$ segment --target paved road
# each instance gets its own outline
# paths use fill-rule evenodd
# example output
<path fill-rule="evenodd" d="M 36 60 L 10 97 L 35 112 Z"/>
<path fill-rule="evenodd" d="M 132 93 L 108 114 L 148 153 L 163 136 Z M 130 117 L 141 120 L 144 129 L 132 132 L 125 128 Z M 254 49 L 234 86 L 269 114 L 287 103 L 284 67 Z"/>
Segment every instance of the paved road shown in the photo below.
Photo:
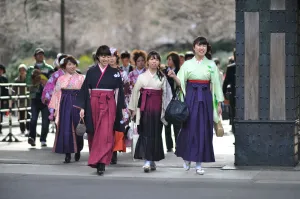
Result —
<path fill-rule="evenodd" d="M 200 198 L 211 199 L 252 199 L 256 198 L 260 199 L 280 199 L 285 198 L 294 199 L 299 198 L 300 193 L 299 184 L 267 183 L 258 183 L 246 181 L 228 180 L 187 180 L 134 178 L 113 178 L 94 176 L 46 175 L 3 174 L 0 174 L 0 199 L 51 199 L 55 198 L 74 199 L 92 199 L 96 198 L 107 199 L 115 199 L 119 198 L 126 199 L 180 199 L 191 198 L 196 199 Z"/>

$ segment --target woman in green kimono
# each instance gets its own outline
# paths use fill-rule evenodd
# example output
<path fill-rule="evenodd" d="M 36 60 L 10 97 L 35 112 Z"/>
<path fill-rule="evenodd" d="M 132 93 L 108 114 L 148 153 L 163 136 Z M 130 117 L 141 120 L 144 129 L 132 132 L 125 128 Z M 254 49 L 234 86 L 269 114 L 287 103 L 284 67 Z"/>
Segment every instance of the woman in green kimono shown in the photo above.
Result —
<path fill-rule="evenodd" d="M 186 102 L 190 112 L 190 115 L 188 119 L 183 125 L 178 137 L 175 155 L 179 157 L 183 158 L 185 171 L 190 169 L 191 162 L 196 162 L 196 173 L 200 175 L 204 175 L 204 171 L 201 167 L 201 162 L 215 162 L 213 146 L 213 122 L 219 122 L 219 116 L 222 112 L 221 103 L 224 99 L 219 77 L 219 72 L 217 67 L 211 59 L 211 48 L 205 37 L 197 37 L 193 43 L 193 47 L 195 55 L 192 59 L 184 62 L 177 75 L 171 70 L 167 73 L 170 77 L 174 78 L 175 82 L 180 86 L 183 93 L 186 99 L 180 98 Z"/>

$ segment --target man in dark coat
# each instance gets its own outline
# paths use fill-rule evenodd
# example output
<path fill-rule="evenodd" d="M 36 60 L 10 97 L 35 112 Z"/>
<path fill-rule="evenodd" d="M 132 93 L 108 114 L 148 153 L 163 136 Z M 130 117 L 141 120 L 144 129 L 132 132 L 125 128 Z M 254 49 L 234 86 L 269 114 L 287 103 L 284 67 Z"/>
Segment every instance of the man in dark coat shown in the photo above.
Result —
<path fill-rule="evenodd" d="M 227 66 L 226 74 L 225 79 L 223 85 L 223 92 L 225 97 L 229 100 L 230 106 L 230 124 L 233 125 L 233 123 L 235 115 L 235 107 L 236 103 L 235 102 L 236 90 L 235 85 L 236 87 L 235 73 L 236 75 L 236 68 L 235 59 L 236 61 L 235 53 L 235 49 L 234 52 L 234 61 Z"/>

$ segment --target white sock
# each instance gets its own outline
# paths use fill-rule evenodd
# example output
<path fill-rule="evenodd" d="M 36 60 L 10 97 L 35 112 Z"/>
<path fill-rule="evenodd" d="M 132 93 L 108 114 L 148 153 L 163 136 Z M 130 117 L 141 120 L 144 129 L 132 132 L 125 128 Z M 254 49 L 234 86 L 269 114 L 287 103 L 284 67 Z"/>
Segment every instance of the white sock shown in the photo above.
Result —
<path fill-rule="evenodd" d="M 146 166 L 150 166 L 151 162 L 152 161 L 149 161 L 145 160 L 145 164 L 144 165 Z"/>
<path fill-rule="evenodd" d="M 196 162 L 196 169 L 201 169 L 201 162 Z"/>

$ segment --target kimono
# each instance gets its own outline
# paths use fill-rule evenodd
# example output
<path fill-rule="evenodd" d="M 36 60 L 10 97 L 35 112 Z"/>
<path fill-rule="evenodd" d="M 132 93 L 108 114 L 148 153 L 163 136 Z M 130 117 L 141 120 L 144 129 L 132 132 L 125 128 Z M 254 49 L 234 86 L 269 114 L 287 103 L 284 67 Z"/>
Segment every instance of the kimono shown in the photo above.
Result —
<path fill-rule="evenodd" d="M 162 131 L 163 123 L 167 124 L 164 118 L 164 114 L 167 107 L 172 98 L 172 93 L 171 88 L 165 76 L 160 79 L 157 74 L 152 75 L 150 71 L 148 70 L 139 76 L 136 83 L 134 87 L 129 106 L 129 109 L 136 112 L 136 122 L 138 126 L 138 130 L 139 136 L 136 146 L 134 157 L 136 159 L 143 159 L 149 161 L 159 161 L 165 158 L 164 154 L 162 136 Z"/>
<path fill-rule="evenodd" d="M 128 108 L 126 108 L 124 111 L 125 115 L 127 116 L 125 119 L 125 116 L 121 122 L 120 127 L 121 127 L 120 129 L 116 129 L 115 134 L 115 138 L 114 147 L 113 151 L 115 152 L 113 158 L 116 158 L 116 152 L 118 151 L 122 152 L 126 152 L 126 145 L 125 141 L 126 139 L 125 135 L 126 127 L 127 126 L 129 121 L 128 122 L 129 116 L 129 112 Z M 125 102 L 126 107 L 128 106 L 130 98 L 129 87 L 129 80 L 127 74 L 120 68 L 118 68 L 121 76 L 122 78 L 124 92 L 124 96 Z M 119 118 L 123 118 L 121 114 Z"/>
<path fill-rule="evenodd" d="M 75 104 L 76 107 L 81 108 L 85 110 L 85 122 L 87 129 L 90 154 L 88 161 L 88 165 L 92 167 L 97 167 L 98 163 L 102 163 L 106 165 L 110 164 L 112 156 L 114 144 L 114 131 L 121 128 L 122 113 L 122 109 L 126 108 L 124 99 L 123 82 L 119 70 L 108 65 L 103 71 L 97 63 L 87 71 L 85 80 L 81 88 Z"/>
<path fill-rule="evenodd" d="M 55 121 L 57 129 L 54 143 L 53 152 L 58 153 L 66 154 L 67 153 L 76 153 L 81 151 L 83 147 L 83 136 L 76 136 L 75 129 L 79 122 L 79 110 L 73 107 L 74 102 L 79 91 L 82 85 L 84 80 L 84 76 L 76 73 L 72 75 L 67 74 L 60 76 L 57 81 L 53 93 L 51 100 L 49 104 L 49 108 L 53 109 L 57 114 Z"/>
<path fill-rule="evenodd" d="M 63 70 L 61 69 L 60 69 L 53 73 L 47 82 L 44 88 L 42 95 L 42 101 L 45 105 L 49 105 L 54 89 L 57 81 L 59 77 L 65 74 Z M 54 110 L 50 108 L 49 110 L 50 112 L 50 116 L 52 119 L 54 112 Z"/>
<path fill-rule="evenodd" d="M 136 67 L 136 69 L 129 73 L 128 77 L 130 86 L 130 95 L 132 92 L 132 90 L 137 80 L 138 76 L 146 71 L 146 69 L 144 68 L 140 70 L 139 71 Z"/>
<path fill-rule="evenodd" d="M 177 139 L 177 145 L 175 154 L 179 157 L 182 157 L 185 161 L 202 162 L 214 162 L 215 160 L 212 140 L 213 138 L 213 122 L 217 123 L 219 119 L 217 111 L 218 106 L 218 102 L 222 102 L 224 99 L 220 82 L 218 69 L 214 62 L 204 57 L 203 60 L 199 61 L 194 58 L 185 62 L 180 69 L 177 75 L 181 83 L 181 88 L 185 96 L 185 101 L 190 111 L 190 115 L 187 121 L 183 123 L 182 128 Z"/>

